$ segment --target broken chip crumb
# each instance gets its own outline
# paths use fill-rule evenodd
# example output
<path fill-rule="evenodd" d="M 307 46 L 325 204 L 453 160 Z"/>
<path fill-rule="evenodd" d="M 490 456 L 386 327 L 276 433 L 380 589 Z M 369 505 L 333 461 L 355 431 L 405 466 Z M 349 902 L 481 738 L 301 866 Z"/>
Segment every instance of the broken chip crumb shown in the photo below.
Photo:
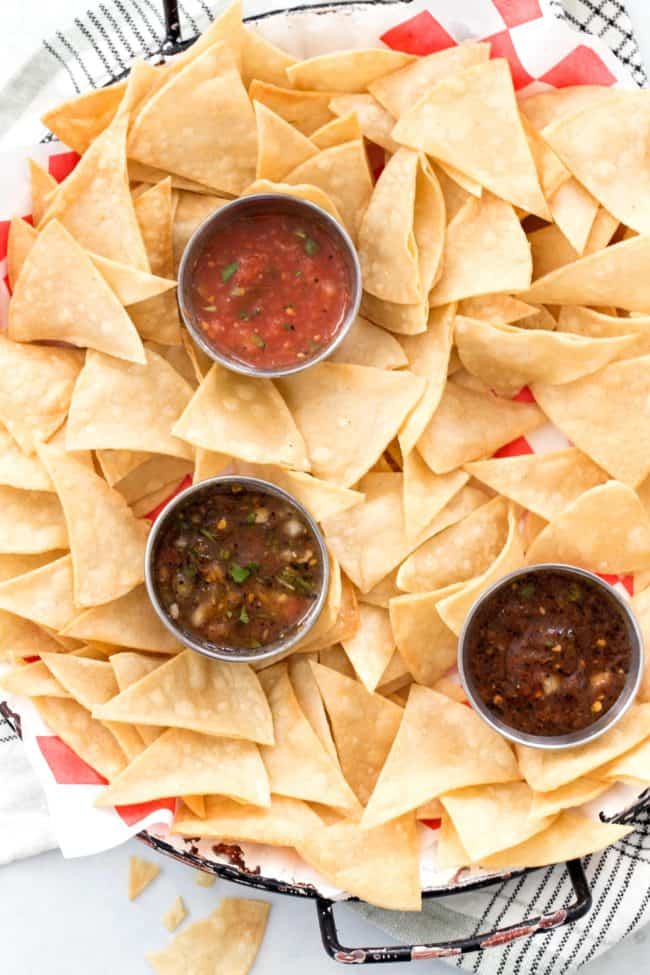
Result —
<path fill-rule="evenodd" d="M 198 870 L 195 875 L 195 881 L 198 886 L 208 888 L 213 886 L 216 881 L 216 875 L 208 873 L 202 870 Z"/>
<path fill-rule="evenodd" d="M 185 907 L 182 897 L 177 896 L 171 906 L 163 916 L 162 920 L 164 925 L 170 933 L 175 931 L 187 916 L 188 913 Z"/>
<path fill-rule="evenodd" d="M 129 872 L 128 895 L 129 900 L 133 901 L 156 877 L 160 871 L 159 866 L 141 858 L 136 856 L 130 857 Z"/>

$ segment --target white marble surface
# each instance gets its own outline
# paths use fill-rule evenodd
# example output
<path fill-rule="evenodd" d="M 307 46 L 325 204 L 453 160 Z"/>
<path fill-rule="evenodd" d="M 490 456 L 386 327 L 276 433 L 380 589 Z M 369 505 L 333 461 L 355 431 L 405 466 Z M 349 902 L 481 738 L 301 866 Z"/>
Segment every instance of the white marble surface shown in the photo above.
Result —
<path fill-rule="evenodd" d="M 65 862 L 58 853 L 51 853 L 0 868 L 0 927 L 2 971 L 21 975 L 144 975 L 151 970 L 144 960 L 144 952 L 164 946 L 168 937 L 160 919 L 178 893 L 182 895 L 194 920 L 208 913 L 222 896 L 256 896 L 254 892 L 219 881 L 210 890 L 196 887 L 193 870 L 170 860 L 161 860 L 162 873 L 134 904 L 127 902 L 126 891 L 129 853 L 153 855 L 134 840 L 128 846 L 100 856 Z M 340 970 L 321 950 L 313 904 L 275 895 L 264 895 L 273 904 L 266 938 L 254 968 L 254 975 L 304 974 L 325 975 Z M 37 44 L 40 37 L 88 7 L 90 0 L 1 0 L 3 39 L 0 61 L 0 85 L 11 76 Z M 636 975 L 647 970 L 650 957 L 650 926 L 583 969 L 584 975 Z M 349 944 L 386 944 L 386 936 L 343 906 L 339 910 L 343 939 Z M 646 63 L 650 66 L 650 3 L 646 0 L 628 0 L 628 7 L 640 37 Z M 453 969 L 439 961 L 420 965 L 415 969 L 443 975 Z M 395 965 L 383 971 L 411 971 Z"/>

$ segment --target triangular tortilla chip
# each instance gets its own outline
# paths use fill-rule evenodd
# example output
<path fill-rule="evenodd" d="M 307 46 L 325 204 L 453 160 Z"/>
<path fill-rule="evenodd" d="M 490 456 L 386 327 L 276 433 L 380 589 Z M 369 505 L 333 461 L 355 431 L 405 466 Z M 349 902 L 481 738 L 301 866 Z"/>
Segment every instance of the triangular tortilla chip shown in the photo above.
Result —
<path fill-rule="evenodd" d="M 220 967 L 230 975 L 248 975 L 263 939 L 270 905 L 260 900 L 248 899 L 224 898 L 218 908 L 206 918 L 186 926 L 164 950 L 147 954 L 147 959 L 157 975 L 167 975 L 180 971 L 193 971 L 197 973 L 216 971 Z"/>
<path fill-rule="evenodd" d="M 408 360 L 409 370 L 426 378 L 426 385 L 423 395 L 409 414 L 398 435 L 399 442 L 403 457 L 412 451 L 438 406 L 445 386 L 452 345 L 456 305 L 452 303 L 432 310 L 429 315 L 427 330 L 420 335 L 404 336 L 400 341 Z"/>
<path fill-rule="evenodd" d="M 371 692 L 375 690 L 393 655 L 395 648 L 395 642 L 387 610 L 373 605 L 361 604 L 359 608 L 359 626 L 357 632 L 343 641 L 343 647 L 358 676 L 367 690 Z"/>
<path fill-rule="evenodd" d="M 221 192 L 237 194 L 252 180 L 255 168 L 256 140 L 255 116 L 232 53 L 223 43 L 217 43 L 201 53 L 196 52 L 191 61 L 170 76 L 164 85 L 146 102 L 133 123 L 129 138 L 129 157 L 144 163 L 171 171 Z M 183 126 L 178 126 L 178 105 L 183 104 Z"/>
<path fill-rule="evenodd" d="M 476 462 L 466 465 L 466 471 L 500 494 L 504 495 L 547 521 L 551 521 L 584 493 L 607 479 L 606 474 L 584 454 L 575 448 L 539 454 L 530 454 Z"/>
<path fill-rule="evenodd" d="M 483 859 L 480 864 L 487 869 L 500 870 L 510 867 L 538 867 L 557 862 L 572 860 L 589 855 L 615 843 L 630 833 L 634 827 L 593 820 L 568 812 L 563 812 L 546 830 L 515 846 Z"/>
<path fill-rule="evenodd" d="M 288 68 L 286 73 L 293 88 L 303 90 L 309 90 L 347 92 L 363 92 L 372 81 L 406 66 L 414 60 L 413 56 L 385 48 L 357 49 L 350 51 L 340 51 L 324 54 L 301 61 Z"/>
<path fill-rule="evenodd" d="M 340 214 L 330 197 L 319 187 L 306 184 L 294 184 L 272 182 L 268 180 L 256 180 L 242 192 L 242 196 L 254 195 L 258 193 L 265 193 L 287 195 L 302 199 L 315 204 L 328 213 L 339 223 L 343 222 Z"/>
<path fill-rule="evenodd" d="M 174 435 L 199 447 L 210 449 L 217 445 L 220 452 L 254 463 L 268 463 L 307 471 L 309 464 L 304 441 L 282 397 L 269 379 L 251 378 L 229 371 L 215 362 L 210 371 L 173 427 Z"/>
<path fill-rule="evenodd" d="M 515 395 L 523 386 L 537 382 L 559 385 L 570 382 L 595 372 L 620 356 L 636 342 L 633 335 L 601 339 L 575 335 L 569 335 L 544 329 L 522 329 L 515 326 L 488 323 L 457 316 L 454 328 L 454 339 L 462 362 L 467 370 L 497 392 L 506 395 Z"/>
<path fill-rule="evenodd" d="M 448 628 L 439 615 L 436 605 L 451 587 L 439 591 L 411 594 L 390 599 L 389 606 L 391 627 L 397 647 L 413 677 L 420 683 L 430 686 L 449 671 L 456 663 L 458 642 L 455 634 Z"/>
<path fill-rule="evenodd" d="M 590 489 L 576 499 L 548 524 L 534 540 L 527 553 L 528 563 L 558 562 L 578 565 L 596 572 L 608 574 L 625 573 L 650 568 L 650 518 L 637 495 L 629 486 L 617 481 L 610 481 Z"/>
<path fill-rule="evenodd" d="M 172 240 L 173 246 L 174 268 L 178 267 L 184 249 L 192 234 L 205 219 L 229 201 L 224 198 L 211 195 L 202 196 L 191 192 L 179 192 L 177 205 L 173 220 Z"/>
<path fill-rule="evenodd" d="M 158 618 L 147 595 L 144 585 L 137 587 L 119 599 L 90 609 L 79 615 L 75 609 L 70 613 L 64 635 L 81 639 L 140 649 L 162 654 L 175 654 L 180 649 L 180 645 Z M 72 583 L 70 559 L 70 584 Z"/>
<path fill-rule="evenodd" d="M 61 646 L 45 630 L 28 620 L 8 612 L 0 611 L 0 657 L 8 657 L 12 658 L 37 656 L 42 651 L 60 652 Z"/>
<path fill-rule="evenodd" d="M 45 113 L 41 119 L 44 125 L 58 137 L 61 142 L 83 155 L 97 136 L 107 128 L 117 111 L 127 86 L 127 82 L 123 81 L 112 85 L 83 93 L 75 98 L 62 103 Z"/>
<path fill-rule="evenodd" d="M 242 76 L 244 83 L 247 87 L 255 79 L 277 85 L 285 85 L 287 81 L 286 68 L 296 63 L 296 59 L 273 44 L 258 32 L 254 23 L 249 27 L 244 25 L 242 52 Z"/>
<path fill-rule="evenodd" d="M 0 608 L 52 629 L 60 630 L 73 618 L 77 611 L 73 601 L 72 559 L 67 555 L 55 561 L 4 582 L 0 586 Z"/>
<path fill-rule="evenodd" d="M 399 335 L 416 335 L 426 331 L 429 312 L 428 300 L 416 304 L 402 305 L 396 303 L 383 301 L 375 296 L 364 292 L 361 304 L 361 313 L 371 321 Z"/>
<path fill-rule="evenodd" d="M 270 796 L 266 772 L 256 745 L 251 742 L 211 736 L 170 727 L 161 735 L 124 770 L 99 797 L 95 804 L 100 807 L 143 802 L 155 799 L 194 793 L 222 795 L 243 802 L 259 805 L 270 805 Z"/>
<path fill-rule="evenodd" d="M 581 184 L 609 211 L 623 223 L 640 233 L 650 233 L 650 166 L 647 158 L 646 143 L 650 119 L 650 107 L 644 93 L 635 91 L 614 91 L 607 101 L 600 102 L 575 114 L 567 115 L 544 128 L 544 137 Z M 610 127 L 613 116 L 618 120 L 615 130 Z"/>
<path fill-rule="evenodd" d="M 151 350 L 146 349 L 146 365 L 127 363 L 94 351 L 87 353 L 84 367 L 74 388 L 67 429 L 67 449 L 72 451 L 87 449 L 124 449 L 164 454 L 190 459 L 193 455 L 191 447 L 170 433 L 171 427 L 191 399 L 193 389 L 166 361 Z"/>
<path fill-rule="evenodd" d="M 0 552 L 21 554 L 37 553 L 66 548 L 68 544 L 68 535 L 59 501 L 55 495 L 40 491 L 22 490 L 0 484 Z"/>
<path fill-rule="evenodd" d="M 469 476 L 461 471 L 455 471 L 442 475 L 437 475 L 432 472 L 417 451 L 412 451 L 404 458 L 403 475 L 403 513 L 406 535 L 409 540 L 416 540 L 431 521 L 466 484 Z"/>
<path fill-rule="evenodd" d="M 132 652 L 119 652 L 110 654 L 109 661 L 115 674 L 119 691 L 121 692 L 161 665 L 162 661 L 160 657 L 151 657 L 144 654 Z M 147 725 L 135 725 L 137 730 L 145 745 L 150 745 L 164 730 L 163 726 Z"/>
<path fill-rule="evenodd" d="M 612 364 L 592 375 L 559 387 L 536 383 L 533 390 L 536 399 L 548 417 L 572 442 L 614 478 L 635 487 L 643 481 L 650 471 L 650 355 L 645 357 Z"/>
<path fill-rule="evenodd" d="M 632 607 L 640 627 L 645 646 L 650 645 L 649 641 L 650 639 L 650 587 L 637 592 L 632 601 Z M 641 682 L 638 693 L 638 699 L 645 702 L 650 701 L 650 658 L 646 654 L 645 659 Z M 635 579 L 635 588 L 638 586 L 638 575 Z"/>
<path fill-rule="evenodd" d="M 332 883 L 353 895 L 389 910 L 417 911 L 421 909 L 420 859 L 418 835 L 414 815 L 408 815 L 369 830 L 353 823 L 341 823 L 323 827 L 309 836 L 299 844 L 298 851 L 305 860 Z"/>
<path fill-rule="evenodd" d="M 480 199 L 470 198 L 447 227 L 443 272 L 429 297 L 430 305 L 437 306 L 461 299 L 501 291 L 520 291 L 528 287 L 531 280 L 532 264 L 529 244 L 512 206 L 489 193 L 484 193 Z"/>
<path fill-rule="evenodd" d="M 544 91 L 527 97 L 520 100 L 520 109 L 537 129 L 541 130 L 551 123 L 562 117 L 573 115 L 595 104 L 611 100 L 612 96 L 616 91 L 608 87 L 597 85 L 575 85 Z"/>
<path fill-rule="evenodd" d="M 332 120 L 333 115 L 328 105 L 333 93 L 327 92 L 305 91 L 290 89 L 260 80 L 253 80 L 249 88 L 249 96 L 252 101 L 259 101 L 293 125 L 302 133 L 308 136 L 317 129 Z"/>
<path fill-rule="evenodd" d="M 150 673 L 106 704 L 94 710 L 100 719 L 162 725 L 196 731 L 206 734 L 251 740 L 269 744 L 273 741 L 273 727 L 268 706 L 258 680 L 253 671 L 245 664 L 227 664 L 204 657 L 187 649 Z"/>
<path fill-rule="evenodd" d="M 257 158 L 255 178 L 279 181 L 291 170 L 316 154 L 319 150 L 310 140 L 287 122 L 260 102 L 254 102 L 257 131 Z"/>
<path fill-rule="evenodd" d="M 520 322 L 524 319 L 535 314 L 536 310 L 534 306 L 529 305 L 512 296 L 500 293 L 478 296 L 464 299 L 458 304 L 458 314 L 468 317 L 497 324 L 509 324 L 513 322 Z"/>
<path fill-rule="evenodd" d="M 507 504 L 505 498 L 497 497 L 470 513 L 460 521 L 426 541 L 403 562 L 397 574 L 398 587 L 407 592 L 426 593 L 457 582 L 463 582 L 485 571 L 498 555 L 504 545 L 508 531 Z"/>
<path fill-rule="evenodd" d="M 190 816 L 183 808 L 177 813 L 172 832 L 192 836 L 214 837 L 225 840 L 247 841 L 276 846 L 290 846 L 321 826 L 321 820 L 308 804 L 299 800 L 272 794 L 270 807 L 245 805 L 217 796 L 206 796 L 205 818 Z"/>
<path fill-rule="evenodd" d="M 157 865 L 136 856 L 131 856 L 129 864 L 129 874 L 128 897 L 131 902 L 157 877 L 161 868 Z"/>
<path fill-rule="evenodd" d="M 90 711 L 99 703 L 105 703 L 119 692 L 113 669 L 109 662 L 62 653 L 42 653 L 42 660 L 51 673 L 80 705 Z"/>
<path fill-rule="evenodd" d="M 577 253 L 556 225 L 551 224 L 533 232 L 528 235 L 533 263 L 533 282 L 566 265 L 571 264 L 579 258 Z"/>
<path fill-rule="evenodd" d="M 147 455 L 149 459 L 145 461 L 117 483 L 114 487 L 133 509 L 137 502 L 159 490 L 166 489 L 171 485 L 176 485 L 187 476 L 191 476 L 194 468 L 193 462 L 162 455 Z M 166 497 L 172 492 L 169 488 Z"/>
<path fill-rule="evenodd" d="M 193 44 L 184 51 L 156 69 L 160 75 L 159 87 L 176 75 L 208 50 L 220 43 L 229 50 L 238 68 L 241 67 L 245 37 L 245 30 L 242 18 L 242 5 L 241 0 L 233 0 L 225 8 L 207 27 L 203 32 L 198 34 Z"/>
<path fill-rule="evenodd" d="M 363 828 L 370 828 L 393 819 L 431 799 L 452 790 L 466 786 L 518 780 L 519 772 L 513 752 L 508 743 L 488 726 L 473 710 L 425 687 L 412 685 L 402 722 L 362 819 Z"/>
<path fill-rule="evenodd" d="M 82 357 L 79 351 L 14 343 L 0 335 L 0 367 L 3 379 L 0 389 L 0 419 L 25 452 L 29 454 L 34 453 L 36 441 L 49 439 L 65 420 L 76 379 L 82 364 Z"/>
<path fill-rule="evenodd" d="M 392 115 L 386 111 L 371 94 L 344 94 L 332 98 L 329 104 L 330 109 L 338 116 L 338 120 L 342 122 L 344 118 L 354 117 L 361 134 L 377 145 L 382 147 L 392 154 L 396 153 L 400 147 L 392 138 L 391 134 L 395 121 Z M 350 132 L 349 138 L 359 138 Z M 313 133 L 312 140 L 319 134 Z"/>
<path fill-rule="evenodd" d="M 0 583 L 31 571 L 55 560 L 66 554 L 63 550 L 58 551 L 33 554 L 0 554 Z"/>
<path fill-rule="evenodd" d="M 542 303 L 622 307 L 631 311 L 647 312 L 650 307 L 650 283 L 643 274 L 650 258 L 650 236 L 636 236 L 612 245 L 573 262 L 559 267 L 537 278 L 531 288 L 519 295 L 525 301 Z"/>
<path fill-rule="evenodd" d="M 496 58 L 466 69 L 438 82 L 411 108 L 402 115 L 393 132 L 394 139 L 456 167 L 505 200 L 545 219 L 549 218 L 548 208 L 539 185 L 536 169 L 520 119 L 508 60 Z M 504 155 L 509 161 L 508 167 L 503 166 Z"/>
<path fill-rule="evenodd" d="M 328 357 L 330 362 L 337 362 L 370 367 L 387 370 L 399 368 L 407 365 L 407 358 L 397 339 L 388 332 L 373 324 L 360 316 L 358 316 L 348 333 L 336 350 Z"/>
<path fill-rule="evenodd" d="M 405 417 L 423 392 L 425 380 L 408 372 L 393 372 L 353 365 L 321 363 L 307 371 L 279 380 L 277 384 L 292 413 L 305 440 L 314 475 L 346 487 L 352 486 L 369 470 L 397 433 Z"/>
<path fill-rule="evenodd" d="M 617 759 L 596 770 L 597 777 L 610 781 L 620 781 L 624 782 L 632 780 L 650 784 L 650 741 L 645 740 Z"/>
<path fill-rule="evenodd" d="M 100 722 L 93 719 L 90 712 L 73 700 L 48 697 L 34 698 L 34 702 L 41 716 L 52 732 L 60 738 L 85 762 L 110 781 L 126 767 L 127 761 L 123 752 L 113 734 Z"/>
<path fill-rule="evenodd" d="M 310 184 L 318 187 L 330 197 L 341 216 L 344 226 L 355 240 L 360 222 L 371 196 L 373 184 L 362 139 L 327 149 L 321 151 L 315 156 L 290 171 L 284 179 L 290 184 Z M 341 172 L 345 172 L 345 179 L 341 179 Z"/>
<path fill-rule="evenodd" d="M 532 811 L 535 795 L 526 782 L 508 782 L 499 784 L 468 787 L 442 796 L 441 801 L 454 826 L 463 845 L 473 862 L 481 860 L 502 850 L 517 846 L 548 827 L 552 820 L 552 816 L 534 817 Z"/>
<path fill-rule="evenodd" d="M 320 149 L 324 149 L 350 141 L 362 138 L 363 134 L 358 117 L 355 111 L 348 111 L 347 113 L 341 114 L 315 131 L 310 137 L 311 142 Z"/>
<path fill-rule="evenodd" d="M 182 897 L 176 896 L 172 904 L 163 916 L 162 920 L 165 927 L 170 933 L 176 930 L 187 916 L 187 912 Z"/>
<path fill-rule="evenodd" d="M 47 205 L 45 201 L 48 194 L 57 188 L 58 184 L 56 180 L 41 166 L 33 160 L 28 159 L 31 188 L 31 212 L 34 226 L 38 225 L 46 209 Z"/>
<path fill-rule="evenodd" d="M 7 247 L 7 274 L 10 287 L 14 290 L 22 268 L 38 237 L 38 232 L 21 217 L 13 217 L 10 223 Z"/>
<path fill-rule="evenodd" d="M 650 355 L 650 316 L 618 317 L 596 311 L 595 309 L 577 306 L 562 306 L 558 319 L 558 329 L 573 334 L 591 336 L 598 338 L 612 338 L 630 334 L 636 336 L 635 342 L 621 352 L 617 359 L 621 360 Z"/>
<path fill-rule="evenodd" d="M 21 666 L 5 673 L 0 678 L 0 686 L 7 692 L 28 697 L 40 696 L 70 698 L 70 694 L 52 674 L 43 661 L 38 661 L 25 666 Z"/>
<path fill-rule="evenodd" d="M 403 710 L 380 695 L 369 692 L 359 681 L 353 680 L 318 664 L 305 662 L 306 666 L 311 666 L 327 708 L 343 773 L 362 804 L 367 802 L 390 749 L 403 715 Z"/>
<path fill-rule="evenodd" d="M 563 183 L 550 199 L 549 204 L 554 224 L 558 227 L 578 256 L 583 254 L 599 207 L 598 201 L 575 180 L 571 177 L 567 182 Z"/>
<path fill-rule="evenodd" d="M 459 635 L 466 617 L 473 604 L 480 594 L 502 577 L 524 565 L 523 542 L 519 530 L 517 512 L 511 504 L 508 514 L 508 534 L 501 550 L 491 565 L 480 575 L 472 579 L 459 591 L 448 596 L 440 601 L 437 608 L 443 620 L 453 632 Z"/>
<path fill-rule="evenodd" d="M 397 119 L 423 96 L 431 87 L 444 78 L 457 74 L 467 68 L 486 61 L 490 58 L 490 45 L 486 43 L 465 42 L 417 59 L 405 67 L 377 79 L 368 86 L 369 90 L 380 103 Z"/>
<path fill-rule="evenodd" d="M 310 657 L 293 654 L 288 662 L 290 681 L 296 697 L 303 712 L 323 746 L 334 761 L 338 763 L 339 759 L 330 728 L 322 697 L 317 683 L 310 665 Z"/>
<path fill-rule="evenodd" d="M 612 728 L 591 742 L 559 751 L 549 751 L 521 745 L 516 746 L 521 773 L 534 791 L 543 792 L 554 790 L 591 772 L 637 745 L 650 734 L 650 704 L 633 705 Z"/>
<path fill-rule="evenodd" d="M 130 63 L 126 89 L 118 110 L 117 115 L 128 114 L 131 122 L 143 103 L 159 85 L 161 77 L 162 67 L 144 61 L 139 58 L 136 58 Z"/>
<path fill-rule="evenodd" d="M 319 802 L 346 812 L 355 812 L 358 808 L 358 801 L 343 776 L 340 769 L 324 748 L 301 710 L 291 685 L 286 663 L 280 663 L 262 672 L 259 677 L 270 704 L 276 738 L 275 745 L 261 747 L 262 757 L 269 776 L 271 791 L 277 794 Z"/>
<path fill-rule="evenodd" d="M 130 361 L 144 362 L 144 349 L 135 328 L 115 295 L 84 250 L 58 221 L 52 220 L 39 235 L 22 268 L 9 309 L 8 335 L 16 341 L 55 340 L 93 348 Z M 65 280 L 65 300 L 61 301 L 60 283 Z"/>
<path fill-rule="evenodd" d="M 100 477 L 68 453 L 64 453 L 50 447 L 42 447 L 40 454 L 54 483 L 65 514 L 73 564 L 74 586 L 74 601 L 78 607 L 87 607 L 107 603 L 124 595 L 144 580 L 144 554 L 149 525 L 136 519 L 121 495 Z M 99 532 L 96 527 L 98 523 L 102 526 Z"/>
<path fill-rule="evenodd" d="M 437 473 L 445 473 L 473 460 L 489 456 L 501 446 L 541 426 L 546 421 L 541 411 L 533 404 L 516 402 L 468 389 L 451 380 L 446 385 L 440 404 L 416 445 L 430 468 Z"/>
<path fill-rule="evenodd" d="M 148 271 L 149 265 L 130 195 L 126 162 L 126 134 L 128 119 L 126 115 L 116 119 L 93 143 L 75 169 L 58 188 L 45 217 L 46 221 L 58 219 L 84 248 L 102 256 Z"/>
<path fill-rule="evenodd" d="M 531 810 L 531 815 L 536 818 L 555 815 L 565 809 L 580 806 L 596 797 L 611 787 L 609 783 L 601 781 L 594 776 L 593 778 L 585 777 L 579 778 L 551 791 L 545 792 L 534 792 Z M 599 770 L 598 775 L 602 774 Z"/>

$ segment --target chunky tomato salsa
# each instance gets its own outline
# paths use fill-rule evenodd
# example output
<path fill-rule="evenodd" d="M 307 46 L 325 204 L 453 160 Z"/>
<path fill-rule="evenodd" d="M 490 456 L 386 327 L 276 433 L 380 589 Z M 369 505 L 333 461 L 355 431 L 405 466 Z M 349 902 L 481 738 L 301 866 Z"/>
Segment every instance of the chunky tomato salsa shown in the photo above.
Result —
<path fill-rule="evenodd" d="M 279 213 L 238 216 L 208 238 L 193 267 L 190 297 L 192 314 L 205 342 L 217 351 L 255 367 L 269 369 L 291 366 L 313 358 L 330 343 L 343 323 L 352 293 L 349 266 L 342 245 L 324 225 L 295 215 Z"/>
<path fill-rule="evenodd" d="M 588 579 L 550 570 L 521 575 L 498 591 L 480 607 L 470 632 L 467 657 L 470 676 L 480 697 L 492 712 L 508 726 L 530 734 L 546 736 L 560 735 L 585 728 L 605 714 L 619 697 L 631 665 L 631 644 L 624 615 L 616 601 Z"/>
<path fill-rule="evenodd" d="M 243 489 L 235 485 L 229 493 L 205 493 L 175 511 L 158 544 L 154 565 L 154 581 L 162 606 L 176 625 L 198 642 L 231 648 L 257 649 L 283 639 L 304 619 L 320 592 L 322 576 L 318 545 L 310 526 L 286 500 L 263 492 Z"/>

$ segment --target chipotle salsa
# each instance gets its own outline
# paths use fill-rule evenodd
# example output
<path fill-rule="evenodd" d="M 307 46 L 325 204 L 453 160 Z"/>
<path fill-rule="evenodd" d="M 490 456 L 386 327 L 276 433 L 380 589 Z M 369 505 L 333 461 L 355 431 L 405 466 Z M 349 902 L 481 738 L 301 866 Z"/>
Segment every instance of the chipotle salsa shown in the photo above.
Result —
<path fill-rule="evenodd" d="M 322 223 L 289 213 L 275 212 L 238 216 L 207 239 L 193 266 L 190 300 L 194 321 L 205 342 L 216 351 L 254 367 L 272 369 L 292 366 L 312 359 L 331 343 L 343 322 L 351 301 L 352 292 L 348 260 L 340 242 Z"/>
<path fill-rule="evenodd" d="M 472 625 L 467 648 L 467 665 L 475 690 L 493 714 L 509 727 L 534 735 L 555 736 L 583 729 L 605 715 L 622 692 L 631 663 L 631 646 L 624 614 L 613 598 L 587 579 L 558 571 L 549 570 L 521 575 L 494 593 L 479 609 Z"/>
<path fill-rule="evenodd" d="M 322 570 L 318 544 L 311 527 L 292 504 L 278 496 L 234 485 L 227 491 L 204 492 L 174 511 L 159 541 L 154 562 L 154 581 L 162 607 L 178 627 L 198 642 L 235 649 L 257 649 L 274 643 L 292 633 L 305 617 L 320 593 Z"/>

